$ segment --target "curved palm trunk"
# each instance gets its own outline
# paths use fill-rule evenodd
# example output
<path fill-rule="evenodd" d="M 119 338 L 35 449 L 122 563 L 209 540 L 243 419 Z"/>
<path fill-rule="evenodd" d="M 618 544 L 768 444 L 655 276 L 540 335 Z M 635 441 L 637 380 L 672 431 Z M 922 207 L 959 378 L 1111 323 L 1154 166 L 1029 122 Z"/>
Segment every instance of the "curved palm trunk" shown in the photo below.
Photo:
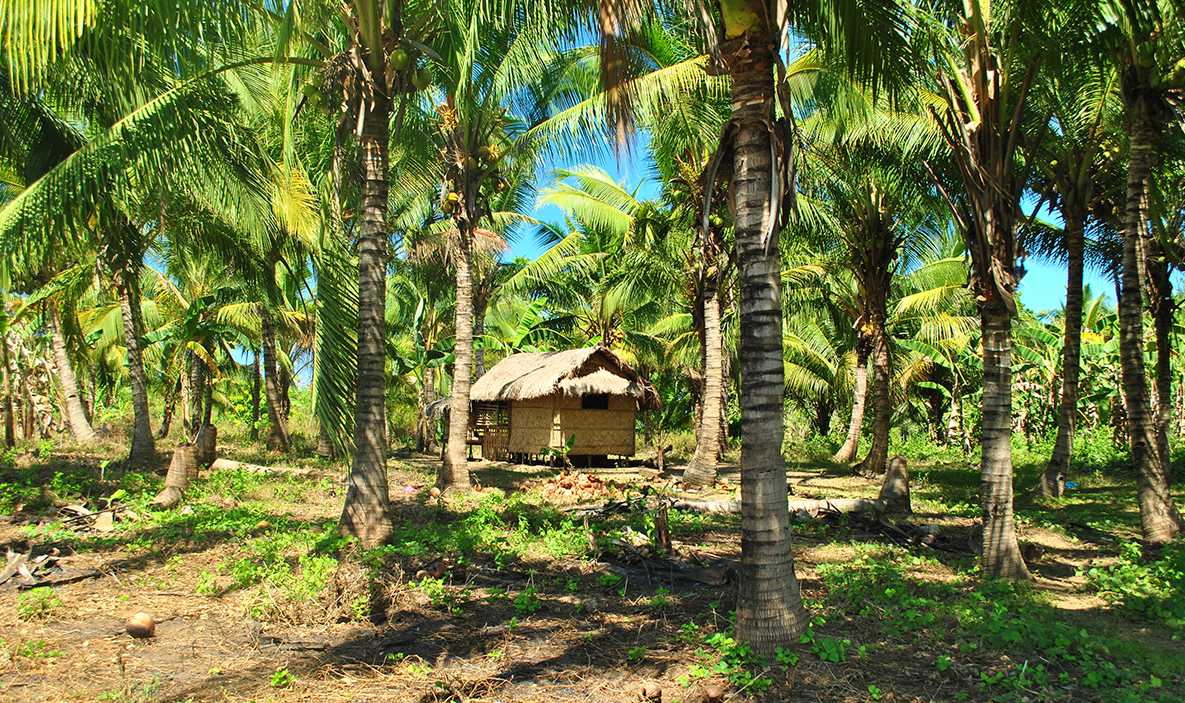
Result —
<path fill-rule="evenodd" d="M 136 278 L 127 268 L 122 268 L 115 277 L 119 297 L 127 355 L 129 378 L 132 392 L 134 419 L 133 438 L 128 461 L 134 465 L 143 465 L 155 460 L 155 443 L 151 429 L 146 378 L 140 346 L 143 325 L 141 315 Z"/>
<path fill-rule="evenodd" d="M 267 442 L 268 450 L 287 452 L 289 445 L 289 437 L 282 407 L 281 389 L 276 352 L 275 332 L 270 311 L 264 305 L 260 309 L 262 333 L 262 342 L 264 354 L 264 380 L 266 404 L 270 427 Z M 200 390 L 194 388 L 195 397 L 200 398 Z"/>
<path fill-rule="evenodd" d="M 858 467 L 857 472 L 864 475 L 879 477 L 885 473 L 889 444 L 892 414 L 891 386 L 892 380 L 891 359 L 889 346 L 883 323 L 873 323 L 877 326 L 873 334 L 874 339 L 872 359 L 874 371 L 873 396 L 873 434 L 868 454 Z"/>
<path fill-rule="evenodd" d="M 470 487 L 469 471 L 467 465 L 467 442 L 469 430 L 469 403 L 473 347 L 473 300 L 471 270 L 473 232 L 466 228 L 462 228 L 456 266 L 455 351 L 447 445 L 445 456 L 438 474 L 437 485 L 443 489 L 466 489 Z"/>
<path fill-rule="evenodd" d="M 683 476 L 683 483 L 692 486 L 711 486 L 716 482 L 723 406 L 723 353 L 721 325 L 721 310 L 718 286 L 713 282 L 705 289 L 703 301 L 704 350 L 704 382 L 695 453 Z"/>
<path fill-rule="evenodd" d="M 343 534 L 357 537 L 363 545 L 371 547 L 386 541 L 391 533 L 386 463 L 385 370 L 385 315 L 387 248 L 385 218 L 388 195 L 388 151 L 390 100 L 381 87 L 375 86 L 374 97 L 367 100 L 364 126 L 360 141 L 364 176 L 362 209 L 358 240 L 359 274 L 358 305 L 359 314 L 355 425 L 355 450 L 340 525 Z"/>
<path fill-rule="evenodd" d="M 51 333 L 55 364 L 64 395 L 66 418 L 74 439 L 79 442 L 90 443 L 96 441 L 96 435 L 87 417 L 86 411 L 81 399 L 76 379 L 68 355 L 64 336 L 62 332 L 60 315 L 56 307 L 51 307 L 49 323 L 51 328 Z"/>
<path fill-rule="evenodd" d="M 1041 489 L 1046 497 L 1061 497 L 1064 493 L 1064 484 L 1072 455 L 1073 441 L 1076 425 L 1079 388 L 1083 295 L 1084 249 L 1084 218 L 1072 208 L 1064 210 L 1066 247 L 1068 257 L 1063 350 L 1063 374 L 1060 401 L 1057 420 L 1057 433 L 1053 454 L 1042 476 Z"/>
<path fill-rule="evenodd" d="M 1146 226 L 1142 209 L 1142 202 L 1152 165 L 1156 135 L 1146 105 L 1140 100 L 1129 106 L 1128 122 L 1130 154 L 1126 193 L 1121 286 L 1119 305 L 1121 362 L 1129 441 L 1133 463 L 1137 471 L 1137 488 L 1144 542 L 1151 547 L 1169 543 L 1182 529 L 1181 518 L 1173 505 L 1165 470 L 1157 449 L 1156 425 L 1150 409 L 1143 353 L 1143 318 L 1139 248 L 1142 229 Z"/>
<path fill-rule="evenodd" d="M 776 236 L 766 237 L 774 228 L 770 218 L 773 169 L 769 120 L 773 110 L 772 48 L 762 29 L 754 27 L 733 43 L 737 44 L 728 57 L 732 86 L 733 119 L 737 125 L 733 158 L 733 194 L 741 292 L 741 321 L 740 356 L 742 432 L 741 490 L 742 528 L 736 631 L 738 639 L 749 645 L 757 655 L 770 656 L 777 647 L 790 644 L 808 625 L 793 562 L 785 464 L 781 453 L 784 434 L 784 382 L 780 288 L 780 257 Z"/>
<path fill-rule="evenodd" d="M 862 345 L 857 355 L 857 364 L 855 370 L 855 386 L 853 396 L 853 402 L 848 431 L 844 443 L 831 459 L 837 463 L 846 463 L 851 461 L 855 456 L 858 449 L 864 418 L 867 392 L 868 360 L 869 355 Z"/>
<path fill-rule="evenodd" d="M 981 315 L 984 374 L 982 402 L 982 421 L 981 440 L 982 448 L 980 497 L 983 520 L 982 561 L 985 575 L 994 578 L 1026 579 L 1030 576 L 1021 554 L 1015 530 L 1013 507 L 1013 471 L 1011 449 L 1012 411 L 1011 360 L 1012 332 L 1012 313 L 999 301 L 990 301 L 980 306 Z"/>

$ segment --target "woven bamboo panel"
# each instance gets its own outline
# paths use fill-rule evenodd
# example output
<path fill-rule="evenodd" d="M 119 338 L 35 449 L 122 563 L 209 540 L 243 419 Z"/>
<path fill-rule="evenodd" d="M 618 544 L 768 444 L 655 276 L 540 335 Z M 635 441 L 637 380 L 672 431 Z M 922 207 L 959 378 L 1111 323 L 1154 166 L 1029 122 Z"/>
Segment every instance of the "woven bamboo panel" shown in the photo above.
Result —
<path fill-rule="evenodd" d="M 631 456 L 636 452 L 635 429 L 635 400 L 625 396 L 610 396 L 608 410 L 583 410 L 581 398 L 555 394 L 550 397 L 511 402 L 510 435 L 504 446 L 506 452 L 522 454 L 539 454 L 546 448 L 562 449 L 570 437 L 576 437 L 570 453 L 576 455 L 610 455 Z"/>
<path fill-rule="evenodd" d="M 564 397 L 558 398 L 559 409 L 558 413 L 559 432 L 564 437 L 576 437 L 570 453 L 580 455 L 615 455 L 630 456 L 635 453 L 635 400 L 625 396 L 609 396 L 609 409 L 591 410 L 581 409 L 581 397 Z"/>
<path fill-rule="evenodd" d="M 523 401 L 511 401 L 510 437 L 507 445 L 509 453 L 538 454 L 545 448 L 551 445 L 553 422 L 552 398 L 546 398 Z"/>

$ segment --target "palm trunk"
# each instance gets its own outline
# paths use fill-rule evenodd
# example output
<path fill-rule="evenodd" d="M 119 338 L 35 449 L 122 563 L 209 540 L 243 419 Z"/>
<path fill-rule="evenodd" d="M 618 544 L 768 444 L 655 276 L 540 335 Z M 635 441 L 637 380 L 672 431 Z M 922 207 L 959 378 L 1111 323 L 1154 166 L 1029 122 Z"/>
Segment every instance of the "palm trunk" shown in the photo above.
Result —
<path fill-rule="evenodd" d="M 1021 555 L 1015 529 L 1013 506 L 1013 471 L 1011 449 L 1012 394 L 1011 377 L 1012 313 L 999 301 L 990 301 L 980 306 L 984 370 L 981 437 L 982 451 L 980 494 L 983 522 L 982 558 L 984 575 L 993 578 L 1028 579 L 1029 573 Z"/>
<path fill-rule="evenodd" d="M 729 398 L 731 374 L 731 359 L 727 351 L 722 348 L 722 375 L 721 398 L 720 402 L 722 411 L 720 417 L 719 444 L 718 457 L 723 458 L 728 449 L 729 437 L 729 423 L 727 409 L 729 405 Z"/>
<path fill-rule="evenodd" d="M 388 194 L 388 146 L 391 105 L 384 86 L 374 85 L 374 96 L 364 101 L 365 116 L 360 142 L 364 180 L 362 191 L 362 209 L 358 237 L 359 276 L 358 305 L 359 314 L 354 453 L 340 525 L 343 534 L 357 537 L 364 546 L 373 547 L 386 541 L 391 533 L 386 463 L 385 366 L 385 315 L 387 248 L 387 230 L 385 222 Z"/>
<path fill-rule="evenodd" d="M 692 486 L 710 486 L 715 483 L 718 463 L 723 395 L 723 357 L 720 298 L 718 286 L 714 281 L 705 288 L 703 301 L 704 353 L 704 381 L 695 453 L 683 476 L 683 483 Z"/>
<path fill-rule="evenodd" d="M 873 436 L 868 454 L 856 470 L 862 475 L 878 477 L 885 473 L 888 453 L 892 414 L 891 384 L 892 380 L 891 358 L 888 340 L 882 322 L 877 322 L 873 336 L 874 340 L 872 357 L 874 370 L 873 397 Z"/>
<path fill-rule="evenodd" d="M 213 382 L 212 373 L 206 368 L 204 375 L 203 402 L 202 427 L 211 426 L 212 422 L 213 398 Z"/>
<path fill-rule="evenodd" d="M 166 438 L 170 431 L 182 385 L 180 377 L 179 377 L 172 390 L 166 394 L 164 401 L 164 406 L 162 412 L 162 420 L 161 425 L 158 429 L 156 437 L 158 440 Z"/>
<path fill-rule="evenodd" d="M 270 310 L 261 305 L 262 344 L 264 355 L 264 380 L 266 404 L 270 427 L 267 442 L 267 449 L 275 451 L 288 451 L 289 439 L 285 418 L 282 409 L 282 401 L 274 329 Z"/>
<path fill-rule="evenodd" d="M 1182 528 L 1180 516 L 1173 505 L 1165 470 L 1157 449 L 1156 425 L 1150 410 L 1143 352 L 1143 318 L 1139 248 L 1142 229 L 1146 226 L 1142 210 L 1142 201 L 1152 166 L 1154 145 L 1157 137 L 1145 103 L 1139 100 L 1129 105 L 1128 123 L 1130 154 L 1126 193 L 1121 286 L 1119 305 L 1121 362 L 1128 431 L 1132 460 L 1137 472 L 1137 488 L 1144 542 L 1151 547 L 1169 543 Z"/>
<path fill-rule="evenodd" d="M 470 378 L 473 349 L 473 301 L 471 272 L 473 232 L 469 227 L 462 225 L 456 265 L 455 351 L 448 431 L 447 449 L 436 483 L 442 489 L 470 488 L 470 481 L 467 463 L 467 442 L 469 431 L 469 399 L 471 382 Z"/>
<path fill-rule="evenodd" d="M 188 382 L 187 415 L 188 421 L 185 429 L 188 441 L 193 441 L 201 427 L 201 422 L 203 402 L 204 372 L 203 362 L 190 350 L 186 355 L 188 369 Z"/>
<path fill-rule="evenodd" d="M 817 436 L 824 437 L 830 434 L 830 428 L 834 413 L 834 406 L 829 396 L 815 402 L 815 414 L 812 423 L 812 429 Z"/>
<path fill-rule="evenodd" d="M 96 441 L 96 435 L 87 417 L 80 395 L 76 379 L 68 355 L 64 336 L 62 332 L 60 316 L 56 307 L 51 306 L 49 323 L 51 328 L 52 343 L 56 368 L 63 392 L 66 418 L 74 439 L 79 442 L 90 443 Z"/>
<path fill-rule="evenodd" d="M 1172 292 L 1171 271 L 1165 250 L 1154 240 L 1149 237 L 1145 261 L 1145 268 L 1147 276 L 1156 345 L 1155 398 L 1156 435 L 1158 456 L 1166 476 L 1166 483 L 1171 483 L 1170 475 L 1171 467 L 1169 445 L 1169 433 L 1172 421 L 1172 329 L 1174 324 L 1175 308 Z"/>
<path fill-rule="evenodd" d="M 741 558 L 735 628 L 738 638 L 760 656 L 770 656 L 779 647 L 791 644 L 808 624 L 794 568 L 785 463 L 781 453 L 784 434 L 784 381 L 780 287 L 780 257 L 774 223 L 770 221 L 773 168 L 769 123 L 773 110 L 773 55 L 762 24 L 733 41 L 728 61 L 732 82 L 733 119 L 737 126 L 734 145 L 732 182 L 741 292 L 741 336 L 740 340 L 742 437 L 741 485 Z"/>
<path fill-rule="evenodd" d="M 20 381 L 21 401 L 21 425 L 22 439 L 26 441 L 33 439 L 35 430 L 35 414 L 31 394 L 28 387 L 28 382 L 27 375 L 23 373 L 19 377 Z"/>
<path fill-rule="evenodd" d="M 485 306 L 484 303 L 475 307 L 475 320 L 474 331 L 475 337 L 479 340 L 484 336 L 485 330 Z M 475 348 L 474 355 L 474 379 L 480 379 L 485 373 L 485 356 L 484 349 L 479 345 Z"/>
<path fill-rule="evenodd" d="M 277 363 L 279 382 L 279 407 L 284 423 L 286 429 L 290 418 L 291 409 L 290 390 L 292 383 L 292 377 L 288 367 L 279 363 L 277 358 Z"/>
<path fill-rule="evenodd" d="M 336 451 L 324 423 L 318 423 L 318 442 L 316 450 L 317 455 L 326 459 L 332 459 L 336 458 Z"/>
<path fill-rule="evenodd" d="M 1169 436 L 1173 421 L 1172 392 L 1172 329 L 1174 325 L 1174 316 L 1173 303 L 1170 295 L 1166 303 L 1155 310 L 1155 331 L 1157 343 L 1156 375 L 1155 379 L 1158 399 L 1163 399 L 1158 402 L 1157 411 L 1157 445 L 1165 475 L 1166 484 L 1172 485 L 1172 468 Z"/>
<path fill-rule="evenodd" d="M 143 465 L 155 460 L 155 443 L 151 429 L 146 378 L 140 346 L 143 327 L 136 276 L 126 267 L 122 267 L 117 273 L 115 283 L 119 294 L 133 403 L 134 421 L 132 444 L 128 461 L 134 465 Z"/>
<path fill-rule="evenodd" d="M 252 440 L 258 439 L 258 429 L 261 412 L 260 403 L 262 378 L 261 377 L 260 350 L 256 349 L 253 354 L 252 371 L 251 404 L 251 419 L 252 417 L 250 436 Z"/>
<path fill-rule="evenodd" d="M 434 375 L 432 367 L 425 367 L 423 371 L 423 380 L 420 395 L 416 431 L 417 451 L 424 452 L 436 452 L 436 440 L 433 421 L 427 411 L 428 406 L 436 400 L 434 382 Z"/>
<path fill-rule="evenodd" d="M 857 355 L 857 364 L 855 370 L 855 386 L 853 396 L 853 403 L 845 442 L 832 458 L 835 463 L 849 463 L 855 456 L 858 448 L 864 417 L 867 392 L 867 381 L 868 371 L 867 364 L 869 353 L 861 349 Z"/>
<path fill-rule="evenodd" d="M 12 375 L 7 329 L 0 339 L 0 354 L 2 354 L 3 372 L 4 411 L 5 415 L 4 421 L 5 445 L 10 448 L 15 446 L 15 410 L 13 400 Z"/>
<path fill-rule="evenodd" d="M 1068 262 L 1064 327 L 1062 387 L 1057 419 L 1057 433 L 1053 454 L 1042 476 L 1042 493 L 1048 497 L 1061 497 L 1064 492 L 1064 484 L 1071 460 L 1074 434 L 1076 427 L 1079 386 L 1083 297 L 1084 248 L 1084 217 L 1073 207 L 1064 208 L 1066 247 Z"/>

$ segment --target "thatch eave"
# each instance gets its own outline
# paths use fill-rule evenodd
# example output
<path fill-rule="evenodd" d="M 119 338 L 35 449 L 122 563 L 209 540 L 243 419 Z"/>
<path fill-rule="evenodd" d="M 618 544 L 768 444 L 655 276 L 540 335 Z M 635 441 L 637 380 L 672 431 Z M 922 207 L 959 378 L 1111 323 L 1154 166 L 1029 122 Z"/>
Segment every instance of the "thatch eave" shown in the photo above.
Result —
<path fill-rule="evenodd" d="M 551 352 L 515 354 L 502 360 L 475 382 L 471 389 L 470 400 L 481 402 L 502 402 L 546 397 L 558 392 L 571 396 L 600 393 L 633 397 L 640 409 L 657 409 L 662 405 L 653 385 L 608 348 L 594 347 Z"/>

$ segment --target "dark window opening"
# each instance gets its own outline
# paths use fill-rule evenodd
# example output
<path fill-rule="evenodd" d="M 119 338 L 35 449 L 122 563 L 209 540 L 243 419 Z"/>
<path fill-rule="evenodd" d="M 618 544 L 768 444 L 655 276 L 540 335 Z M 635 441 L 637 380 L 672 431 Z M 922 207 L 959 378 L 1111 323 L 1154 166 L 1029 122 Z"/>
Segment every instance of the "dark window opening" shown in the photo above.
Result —
<path fill-rule="evenodd" d="M 609 406 L 609 398 L 608 394 L 587 394 L 582 396 L 582 409 L 587 410 L 607 410 Z"/>

